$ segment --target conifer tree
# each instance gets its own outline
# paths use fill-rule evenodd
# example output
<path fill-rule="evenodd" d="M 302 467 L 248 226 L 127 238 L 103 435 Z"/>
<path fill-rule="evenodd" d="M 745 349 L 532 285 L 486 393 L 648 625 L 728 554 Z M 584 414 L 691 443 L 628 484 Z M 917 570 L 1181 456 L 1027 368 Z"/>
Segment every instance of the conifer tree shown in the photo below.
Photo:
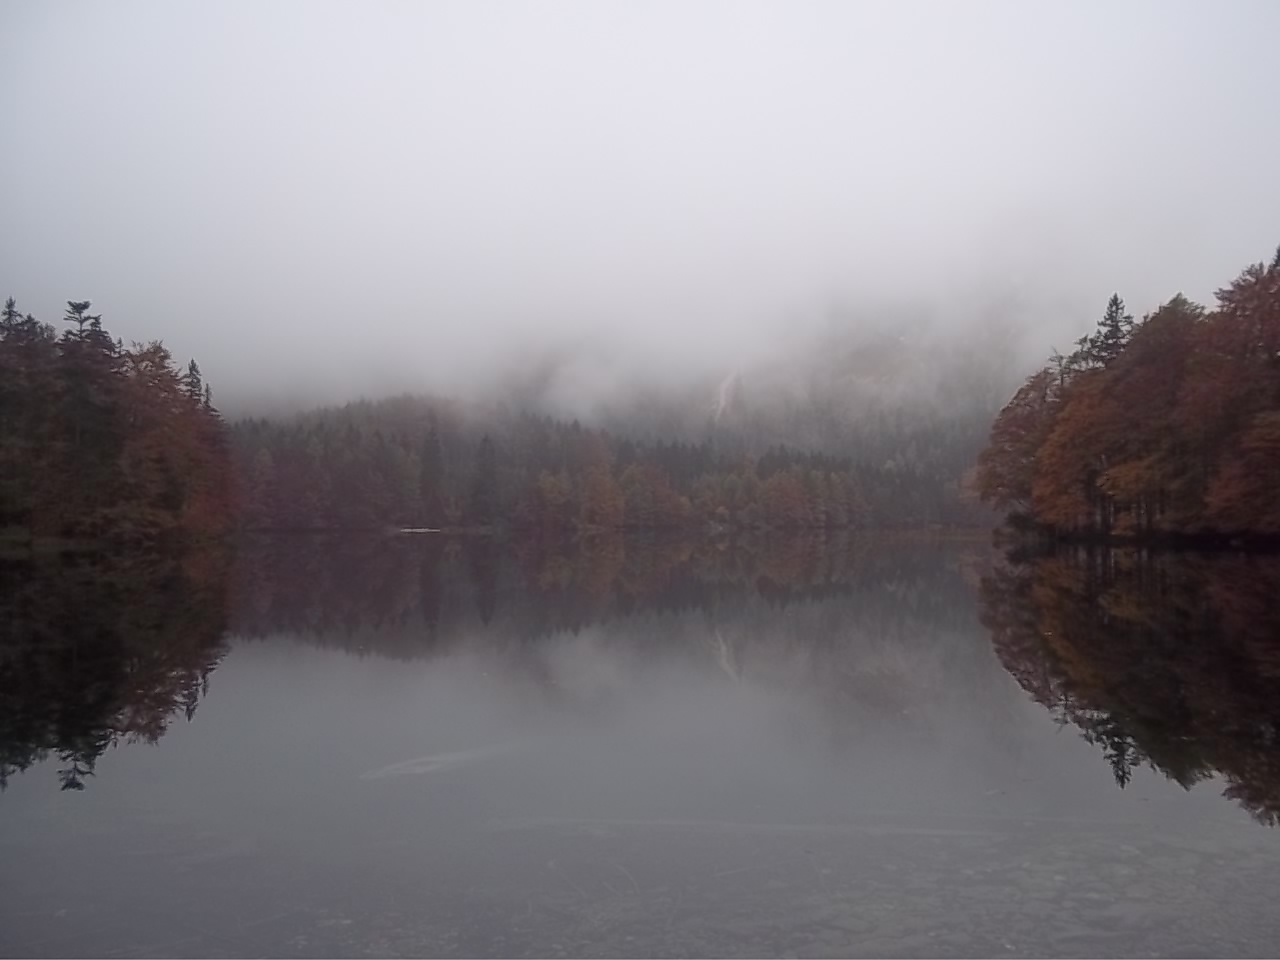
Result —
<path fill-rule="evenodd" d="M 1091 358 L 1097 365 L 1106 366 L 1116 359 L 1122 352 L 1132 334 L 1134 322 L 1132 315 L 1126 313 L 1124 301 L 1114 292 L 1109 301 L 1103 317 L 1099 322 L 1097 330 L 1089 340 L 1088 347 Z"/>
<path fill-rule="evenodd" d="M 472 480 L 470 495 L 471 521 L 479 525 L 487 526 L 497 522 L 498 515 L 497 453 L 492 439 L 486 434 L 479 445 L 475 469 Z"/>
<path fill-rule="evenodd" d="M 184 388 L 188 396 L 195 401 L 200 401 L 203 397 L 204 391 L 200 368 L 195 360 L 191 359 L 183 378 Z"/>

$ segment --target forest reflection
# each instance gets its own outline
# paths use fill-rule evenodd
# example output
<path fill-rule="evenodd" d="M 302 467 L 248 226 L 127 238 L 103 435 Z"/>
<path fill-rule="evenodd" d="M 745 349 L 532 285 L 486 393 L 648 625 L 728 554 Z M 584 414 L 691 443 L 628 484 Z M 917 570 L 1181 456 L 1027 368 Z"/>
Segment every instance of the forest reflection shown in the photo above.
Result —
<path fill-rule="evenodd" d="M 829 697 L 840 724 L 898 719 L 905 705 L 939 696 L 946 674 L 972 676 L 975 641 L 951 650 L 944 637 L 948 624 L 967 623 L 975 633 L 975 574 L 964 575 L 954 550 L 819 535 L 725 541 L 611 537 L 565 541 L 416 537 L 266 537 L 245 539 L 234 552 L 198 551 L 164 559 L 90 555 L 0 560 L 5 584 L 0 669 L 0 784 L 38 761 L 57 757 L 64 789 L 81 789 L 106 748 L 120 742 L 157 741 L 176 717 L 192 718 L 215 667 L 233 644 L 290 640 L 364 656 L 415 660 L 461 653 L 489 658 L 557 697 L 572 697 L 547 675 L 545 639 L 591 632 L 590 643 L 604 645 L 633 670 L 659 656 L 675 655 L 740 681 L 745 673 Z"/>
<path fill-rule="evenodd" d="M 207 550 L 178 556 L 79 554 L 0 558 L 0 790 L 12 776 L 45 759 L 56 758 L 62 790 L 82 790 L 103 753 L 118 742 L 158 742 L 176 716 L 192 718 L 212 672 L 226 652 L 227 592 L 230 557 L 226 550 Z"/>
<path fill-rule="evenodd" d="M 466 654 L 564 709 L 624 687 L 627 679 L 663 662 L 680 663 L 681 670 L 796 691 L 827 719 L 827 735 L 884 725 L 942 725 L 941 702 L 969 698 L 974 684 L 988 682 L 975 656 L 983 652 L 976 607 L 977 566 L 990 551 L 981 540 L 959 550 L 952 544 L 866 540 L 818 535 L 724 541 L 609 537 L 568 542 L 407 539 L 360 542 L 264 538 L 242 549 L 231 592 L 234 632 L 251 642 L 283 636 L 348 653 L 405 659 L 440 658 Z M 575 661 L 579 690 L 556 673 L 566 656 Z M 990 699 L 978 697 L 967 712 L 999 711 Z M 934 704 L 927 718 L 912 706 Z M 1003 721 L 993 715 L 985 722 L 990 729 Z"/>
<path fill-rule="evenodd" d="M 1147 765 L 1186 788 L 1217 775 L 1226 781 L 1225 793 L 1261 823 L 1280 825 L 1280 556 L 1215 554 L 1072 548 L 1010 558 L 982 581 L 982 614 L 1002 663 L 1031 696 L 1102 751 L 1122 789 L 1137 768 Z"/>
<path fill-rule="evenodd" d="M 711 610 L 747 594 L 774 606 L 838 595 L 877 579 L 921 576 L 934 561 L 916 549 L 897 549 L 845 536 L 797 535 L 728 541 L 669 538 L 604 537 L 572 541 L 415 538 L 386 539 L 264 538 L 248 541 L 239 553 L 232 593 L 234 630 L 246 636 L 267 636 L 283 632 L 390 656 L 426 656 L 434 646 L 505 631 L 529 639 L 588 626 L 635 613 Z"/>
<path fill-rule="evenodd" d="M 991 659 L 986 630 L 1001 664 L 1036 701 L 1098 748 L 1123 788 L 1146 765 L 1185 787 L 1220 775 L 1228 795 L 1262 823 L 1280 824 L 1280 557 L 1069 550 L 1005 558 L 1001 563 L 983 541 L 955 544 L 820 535 L 723 541 L 615 537 L 561 542 L 408 537 L 265 537 L 246 540 L 235 550 L 208 550 L 167 557 L 76 555 L 0 559 L 0 789 L 19 771 L 48 759 L 65 790 L 83 789 L 103 753 L 117 742 L 157 742 L 173 722 L 192 718 L 216 668 L 233 644 L 288 640 L 362 656 L 416 660 L 465 653 L 501 667 L 562 704 L 607 689 L 566 690 L 548 667 L 548 638 L 583 637 L 567 654 L 626 673 L 665 657 L 730 679 L 790 689 L 822 716 L 826 735 L 839 738 L 874 729 L 930 731 L 963 726 L 980 739 L 997 740 L 1009 726 L 1012 687 Z"/>

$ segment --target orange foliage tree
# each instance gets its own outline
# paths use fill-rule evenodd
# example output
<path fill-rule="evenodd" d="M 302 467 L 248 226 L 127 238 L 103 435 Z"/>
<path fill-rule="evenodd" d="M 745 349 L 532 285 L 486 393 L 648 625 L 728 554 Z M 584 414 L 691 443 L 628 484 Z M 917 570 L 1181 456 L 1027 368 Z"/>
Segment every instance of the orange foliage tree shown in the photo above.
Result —
<path fill-rule="evenodd" d="M 1000 508 L 1024 512 L 1049 530 L 1074 534 L 1143 536 L 1203 534 L 1280 535 L 1280 511 L 1274 496 L 1280 474 L 1280 256 L 1268 266 L 1255 264 L 1217 294 L 1217 309 L 1209 313 L 1180 294 L 1135 325 L 1128 323 L 1119 297 L 1113 297 L 1096 334 L 1080 338 L 1078 352 L 1033 375 L 999 414 L 978 464 L 976 484 L 980 496 Z"/>
<path fill-rule="evenodd" d="M 18 527 L 33 535 L 146 540 L 173 535 L 214 535 L 227 529 L 232 521 L 230 458 L 225 429 L 194 361 L 180 374 L 167 349 L 157 342 L 125 348 L 107 332 L 87 301 L 69 301 L 66 320 L 72 327 L 57 338 L 52 327 L 20 314 L 11 299 L 0 316 L 0 513 L 0 525 Z"/>

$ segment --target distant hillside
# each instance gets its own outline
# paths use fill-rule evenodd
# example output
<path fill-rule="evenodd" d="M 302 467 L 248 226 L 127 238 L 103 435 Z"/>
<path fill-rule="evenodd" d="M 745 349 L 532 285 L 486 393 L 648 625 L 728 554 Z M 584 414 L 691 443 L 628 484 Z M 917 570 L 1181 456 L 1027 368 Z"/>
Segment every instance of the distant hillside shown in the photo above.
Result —
<path fill-rule="evenodd" d="M 987 522 L 992 514 L 967 493 L 965 478 L 986 438 L 992 417 L 1010 390 L 1009 337 L 968 337 L 915 324 L 873 329 L 841 328 L 794 342 L 789 351 L 717 377 L 692 378 L 682 385 L 600 387 L 600 372 L 610 370 L 610 357 L 588 349 L 544 355 L 499 383 L 486 403 L 409 396 L 322 409 L 288 418 L 238 423 L 236 449 L 251 526 L 360 527 L 375 525 L 527 526 L 539 528 L 641 526 L 810 527 Z M 580 414 L 566 417 L 563 410 L 576 399 Z"/>

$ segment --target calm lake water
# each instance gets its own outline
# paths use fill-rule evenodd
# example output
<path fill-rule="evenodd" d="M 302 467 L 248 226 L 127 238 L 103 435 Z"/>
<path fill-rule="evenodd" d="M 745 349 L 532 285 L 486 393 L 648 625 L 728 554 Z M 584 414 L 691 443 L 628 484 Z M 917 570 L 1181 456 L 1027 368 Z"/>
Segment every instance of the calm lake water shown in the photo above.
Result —
<path fill-rule="evenodd" d="M 1262 557 L 1073 553 L 1010 560 L 984 544 L 793 540 L 733 545 L 604 541 L 585 546 L 295 538 L 251 541 L 237 551 L 166 558 L 0 560 L 0 953 L 10 956 L 252 956 L 1275 955 L 1280 937 L 1280 560 Z"/>

